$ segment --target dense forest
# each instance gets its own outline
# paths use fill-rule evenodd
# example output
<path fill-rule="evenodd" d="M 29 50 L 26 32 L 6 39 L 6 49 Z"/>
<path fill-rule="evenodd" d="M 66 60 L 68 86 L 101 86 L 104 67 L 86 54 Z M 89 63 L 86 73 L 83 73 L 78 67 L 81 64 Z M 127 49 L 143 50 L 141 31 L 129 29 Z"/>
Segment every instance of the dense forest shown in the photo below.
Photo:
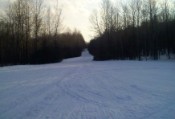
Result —
<path fill-rule="evenodd" d="M 130 59 L 146 60 L 150 59 L 159 60 L 161 55 L 167 56 L 170 60 L 175 52 L 175 1 L 169 0 L 163 0 L 159 1 L 155 0 L 129 0 L 129 2 L 117 3 L 115 4 L 109 0 L 102 0 L 100 9 L 94 11 L 90 18 L 90 20 L 95 36 L 88 45 L 89 52 L 94 56 L 94 60 L 98 60 L 121 59 L 121 60 Z M 18 64 L 38 64 L 56 62 L 64 60 L 62 59 L 80 56 L 84 48 L 86 48 L 86 44 L 81 33 L 77 31 L 63 33 L 62 24 L 62 10 L 57 3 L 54 8 L 49 7 L 45 8 L 43 0 L 17 0 L 9 4 L 8 8 L 0 15 L 0 66 Z"/>
<path fill-rule="evenodd" d="M 164 0 L 160 1 L 154 0 L 130 0 L 130 2 L 124 3 L 118 3 L 116 7 L 110 0 L 103 0 L 101 5 L 101 9 L 94 11 L 90 19 L 92 26 L 93 30 L 96 34 L 96 37 L 89 43 L 88 48 L 89 52 L 94 56 L 94 60 L 101 60 L 118 59 L 122 60 L 129 59 L 147 60 L 149 58 L 156 60 L 160 59 L 160 56 L 163 55 L 170 59 L 172 54 L 175 54 L 175 1 L 169 0 Z"/>
<path fill-rule="evenodd" d="M 82 51 L 87 46 L 81 33 L 75 30 L 74 32 L 65 32 L 64 34 L 61 27 L 62 23 L 62 10 L 57 3 L 54 8 L 45 8 L 43 0 L 17 0 L 9 4 L 8 8 L 0 15 L 0 66 L 6 65 L 23 64 L 40 64 L 45 63 L 58 62 L 66 58 L 75 57 L 80 56 Z M 52 13 L 53 10 L 57 12 Z"/>

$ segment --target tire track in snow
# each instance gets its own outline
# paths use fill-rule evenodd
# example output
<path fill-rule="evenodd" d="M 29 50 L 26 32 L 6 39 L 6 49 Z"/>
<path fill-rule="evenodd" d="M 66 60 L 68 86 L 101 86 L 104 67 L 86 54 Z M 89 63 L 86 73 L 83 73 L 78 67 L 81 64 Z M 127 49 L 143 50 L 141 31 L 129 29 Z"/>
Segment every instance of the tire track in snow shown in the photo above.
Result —
<path fill-rule="evenodd" d="M 85 103 L 83 104 L 86 106 L 77 107 L 70 112 L 68 117 L 65 119 L 115 119 L 114 116 L 114 111 L 108 107 L 108 106 L 103 100 L 99 100 L 104 98 L 103 95 L 100 94 L 94 90 L 89 89 L 92 88 L 87 86 L 85 84 L 86 81 L 81 85 L 72 85 L 68 83 L 72 81 L 70 80 L 74 80 L 74 82 L 79 82 L 80 84 L 80 81 L 84 80 L 83 77 L 86 77 L 86 80 L 91 79 L 92 77 L 92 75 L 90 73 L 86 73 L 89 72 L 90 72 L 88 67 L 86 67 L 87 72 L 84 74 L 79 74 L 79 72 L 86 66 L 83 66 L 78 68 L 75 73 L 61 82 L 61 88 L 64 93 L 68 95 L 73 99 L 79 102 Z M 94 75 L 93 76 L 93 78 L 100 79 L 104 76 Z M 76 88 L 76 89 L 71 88 L 73 87 Z M 93 111 L 93 115 L 92 113 Z M 83 90 L 84 89 L 86 90 Z M 90 105 L 92 106 L 89 106 Z"/>
<path fill-rule="evenodd" d="M 173 119 L 175 109 L 173 104 L 175 97 L 173 96 L 174 92 L 174 85 L 175 81 L 173 80 L 174 72 L 166 69 L 169 68 L 174 69 L 172 63 L 165 63 L 168 65 L 164 71 L 166 71 L 165 76 L 156 71 L 159 67 L 155 69 L 153 64 L 146 63 L 146 70 L 153 69 L 147 73 L 157 74 L 160 79 L 156 80 L 151 78 L 148 76 L 140 74 L 137 77 L 133 76 L 138 74 L 137 71 L 144 74 L 145 70 L 140 72 L 142 67 L 139 62 L 121 62 L 112 61 L 106 62 L 91 62 L 83 57 L 80 58 L 70 59 L 60 64 L 35 67 L 18 67 L 15 72 L 15 67 L 8 72 L 8 68 L 0 70 L 1 85 L 5 84 L 7 87 L 0 88 L 1 89 L 0 96 L 0 119 L 154 119 L 164 119 L 170 117 L 169 119 Z M 12 73 L 14 68 L 14 75 L 10 77 L 3 73 Z M 20 72 L 24 73 L 25 78 L 18 76 Z M 151 85 L 149 83 L 158 84 L 158 87 Z M 170 77 L 166 81 L 163 77 Z M 16 82 L 20 82 L 20 86 L 16 83 Z M 160 86 L 160 91 L 156 89 Z M 161 62 L 158 66 L 162 67 Z M 29 76 L 30 72 L 33 76 Z M 138 79 L 139 77 L 143 82 Z M 160 80 L 160 83 L 156 82 Z M 145 68 L 145 64 L 143 61 L 144 66 Z"/>
<path fill-rule="evenodd" d="M 46 109 L 48 105 L 52 99 L 58 97 L 57 93 L 59 89 L 58 85 L 59 85 L 61 81 L 73 74 L 72 70 L 66 70 L 60 78 L 56 77 L 48 79 L 49 80 L 51 80 L 51 83 L 49 84 L 47 84 L 41 87 L 36 87 L 39 85 L 36 85 L 35 89 L 28 90 L 23 92 L 24 91 L 17 92 L 17 93 L 13 100 L 6 98 L 6 96 L 3 97 L 3 100 L 6 100 L 10 106 L 7 106 L 6 108 L 5 104 L 1 103 L 0 104 L 0 105 L 4 105 L 0 112 L 1 112 L 0 117 L 0 118 L 7 117 L 5 116 L 9 114 L 8 113 L 14 114 L 12 115 L 19 118 L 19 119 L 26 116 L 31 118 L 32 115 L 34 117 L 38 115 L 45 107 Z M 19 114 L 15 114 L 16 110 L 25 109 L 23 108 L 28 108 L 25 110 L 21 110 Z M 13 91 L 13 89 L 11 89 L 11 94 Z M 1 100 L 0 100 L 3 102 L 5 102 Z"/>
<path fill-rule="evenodd" d="M 73 110 L 69 114 L 66 118 L 67 119 L 115 119 L 114 115 L 114 111 L 107 108 L 101 107 L 99 107 L 95 105 L 91 105 L 87 104 L 89 105 L 83 105 L 85 106 L 78 107 Z"/>

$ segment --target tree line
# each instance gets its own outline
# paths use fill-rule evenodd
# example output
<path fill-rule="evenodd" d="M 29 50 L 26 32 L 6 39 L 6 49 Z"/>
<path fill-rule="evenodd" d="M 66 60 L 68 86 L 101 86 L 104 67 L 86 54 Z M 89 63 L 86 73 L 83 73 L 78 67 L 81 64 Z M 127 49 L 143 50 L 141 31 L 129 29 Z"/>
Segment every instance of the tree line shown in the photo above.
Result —
<path fill-rule="evenodd" d="M 120 7 L 115 5 L 109 0 L 103 0 L 101 5 L 101 9 L 98 11 L 94 11 L 90 19 L 92 26 L 93 30 L 96 34 L 96 37 L 89 43 L 88 48 L 89 52 L 94 56 L 94 60 L 98 60 L 121 59 L 136 59 L 141 60 L 150 58 L 156 60 L 160 59 L 160 55 L 166 55 L 170 60 L 171 54 L 175 54 L 175 2 L 166 0 L 161 1 L 151 0 L 131 0 L 126 3 L 120 4 Z"/>
<path fill-rule="evenodd" d="M 24 64 L 36 64 L 45 63 L 58 62 L 65 58 L 75 57 L 80 56 L 83 49 L 85 48 L 86 44 L 83 37 L 81 33 L 77 31 L 71 32 L 62 33 L 61 25 L 62 21 L 62 9 L 59 8 L 58 1 L 54 8 L 48 7 L 46 9 L 43 0 L 17 0 L 12 3 L 9 3 L 8 7 L 4 13 L 0 15 L 0 65 Z"/>

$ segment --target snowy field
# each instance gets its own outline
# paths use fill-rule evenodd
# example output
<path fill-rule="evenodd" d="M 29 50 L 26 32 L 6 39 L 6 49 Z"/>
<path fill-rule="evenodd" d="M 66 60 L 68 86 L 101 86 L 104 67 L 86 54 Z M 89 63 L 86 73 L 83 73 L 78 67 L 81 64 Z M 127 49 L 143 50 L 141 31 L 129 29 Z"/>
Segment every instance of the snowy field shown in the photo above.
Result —
<path fill-rule="evenodd" d="M 175 119 L 175 61 L 132 61 L 115 61 L 93 62 L 91 56 L 89 56 L 85 53 L 82 57 L 65 60 L 61 63 L 39 65 L 0 67 L 0 119 Z"/>

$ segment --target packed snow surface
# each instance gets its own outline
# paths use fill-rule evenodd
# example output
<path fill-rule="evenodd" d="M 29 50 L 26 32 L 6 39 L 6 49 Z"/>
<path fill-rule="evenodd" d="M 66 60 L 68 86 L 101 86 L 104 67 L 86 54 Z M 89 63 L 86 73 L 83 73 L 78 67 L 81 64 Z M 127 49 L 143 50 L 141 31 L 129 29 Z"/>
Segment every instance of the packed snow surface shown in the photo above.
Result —
<path fill-rule="evenodd" d="M 12 66 L 0 68 L 0 119 L 175 119 L 175 61 L 110 61 L 98 62 L 92 61 L 92 57 L 85 52 L 82 57 L 65 60 L 61 63 L 41 65 Z"/>

